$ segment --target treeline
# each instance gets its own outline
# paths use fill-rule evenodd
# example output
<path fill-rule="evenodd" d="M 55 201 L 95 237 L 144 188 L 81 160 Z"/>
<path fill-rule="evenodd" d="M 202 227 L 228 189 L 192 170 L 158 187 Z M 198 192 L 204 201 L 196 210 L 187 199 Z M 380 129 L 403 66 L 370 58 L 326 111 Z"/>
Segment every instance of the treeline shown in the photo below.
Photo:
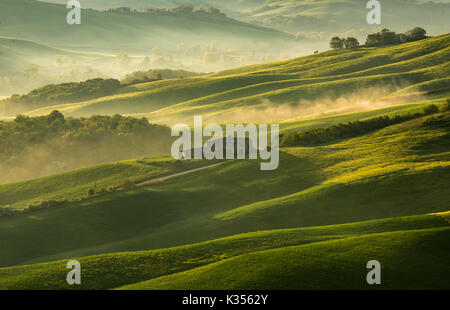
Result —
<path fill-rule="evenodd" d="M 198 76 L 203 75 L 203 73 L 199 73 L 183 70 L 159 69 L 153 69 L 145 71 L 137 71 L 126 75 L 120 82 L 124 85 L 128 85 L 149 82 L 156 81 L 164 79 L 185 78 Z"/>
<path fill-rule="evenodd" d="M 366 41 L 365 45 L 369 47 L 375 47 L 388 45 L 393 44 L 411 42 L 421 40 L 427 38 L 425 29 L 419 27 L 415 27 L 415 28 L 404 33 L 397 33 L 393 31 L 386 29 L 381 30 L 380 32 L 368 35 Z"/>
<path fill-rule="evenodd" d="M 203 16 L 226 17 L 226 15 L 219 10 L 213 7 L 209 6 L 200 5 L 196 10 L 193 5 L 181 5 L 174 8 L 156 8 L 150 7 L 139 9 L 133 9 L 129 7 L 111 8 L 105 9 L 104 11 L 108 12 L 126 14 L 140 14 L 159 15 L 182 16 L 195 16 L 193 17 Z"/>
<path fill-rule="evenodd" d="M 0 122 L 0 172 L 0 182 L 6 182 L 36 177 L 107 162 L 152 156 L 166 155 L 170 152 L 171 138 L 169 127 L 149 123 L 146 118 L 125 117 L 120 115 L 108 116 L 93 116 L 89 118 L 66 118 L 57 110 L 47 116 L 33 117 L 18 115 L 13 122 Z"/>
<path fill-rule="evenodd" d="M 22 96 L 14 95 L 9 98 L 0 101 L 0 113 L 7 115 L 15 115 L 31 109 L 47 106 L 54 104 L 75 102 L 93 99 L 99 97 L 113 94 L 122 87 L 121 83 L 115 79 L 106 79 L 96 78 L 77 83 L 66 83 L 54 85 L 52 84 L 33 90 L 27 94 Z"/>
<path fill-rule="evenodd" d="M 379 47 L 387 45 L 410 42 L 421 40 L 427 38 L 425 29 L 418 27 L 413 28 L 404 33 L 397 33 L 388 29 L 384 29 L 379 32 L 368 35 L 364 46 L 369 47 Z M 334 49 L 349 48 L 355 48 L 361 45 L 355 37 L 342 38 L 338 37 L 333 37 L 330 42 L 330 47 Z"/>
<path fill-rule="evenodd" d="M 281 135 L 280 140 L 280 146 L 284 147 L 297 146 L 315 146 L 333 142 L 342 139 L 355 137 L 396 124 L 439 112 L 450 111 L 450 99 L 447 99 L 447 102 L 439 109 L 436 105 L 432 104 L 427 106 L 421 111 L 413 114 L 409 113 L 404 115 L 396 115 L 392 117 L 386 116 L 382 116 L 362 121 L 358 121 L 343 123 L 326 128 L 305 129 L 299 132 L 290 133 Z"/>

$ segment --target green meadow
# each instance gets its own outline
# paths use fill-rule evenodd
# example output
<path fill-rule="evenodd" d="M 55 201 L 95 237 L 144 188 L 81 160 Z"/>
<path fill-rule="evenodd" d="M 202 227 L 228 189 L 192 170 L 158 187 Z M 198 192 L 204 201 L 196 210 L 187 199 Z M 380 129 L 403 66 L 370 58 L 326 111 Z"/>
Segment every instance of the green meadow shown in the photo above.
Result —
<path fill-rule="evenodd" d="M 327 288 L 368 288 L 363 282 L 365 269 L 364 262 L 373 257 L 381 257 L 389 259 L 389 269 L 397 273 L 389 276 L 389 288 L 407 288 L 420 287 L 420 275 L 433 270 L 434 266 L 425 270 L 420 265 L 424 260 L 434 256 L 434 263 L 448 271 L 443 255 L 449 250 L 444 241 L 448 239 L 450 225 L 439 215 L 421 215 L 319 227 L 264 231 L 242 234 L 195 244 L 158 250 L 116 253 L 84 257 L 80 259 L 84 275 L 81 289 L 88 289 L 228 289 L 256 289 L 271 288 L 276 289 L 321 288 L 329 282 Z M 66 269 L 66 260 L 46 263 L 0 269 L 0 289 L 70 289 L 65 279 Z M 405 287 L 405 280 L 394 276 L 412 271 L 417 277 L 417 281 L 411 282 Z M 440 284 L 448 288 L 448 283 L 434 272 L 428 281 L 438 288 Z M 401 255 L 413 255 L 411 263 L 402 265 Z M 352 273 L 345 275 L 345 282 L 340 282 L 343 272 L 354 269 Z M 425 258 L 418 253 L 424 249 L 430 250 Z M 340 276 L 330 281 L 329 273 Z M 389 242 L 389 247 L 383 246 L 383 242 Z M 437 246 L 441 241 L 443 248 Z"/>
<path fill-rule="evenodd" d="M 151 122 L 169 124 L 181 121 L 190 123 L 195 114 L 222 124 L 238 122 L 280 122 L 281 133 L 287 134 L 386 116 L 393 118 L 408 115 L 401 121 L 314 145 L 281 147 L 279 168 L 271 171 L 261 171 L 260 160 L 174 160 L 170 157 L 147 158 L 113 162 L 38 178 L 0 185 L 0 289 L 147 289 L 151 290 L 242 289 L 450 289 L 448 263 L 450 251 L 450 126 L 448 69 L 450 35 L 446 34 L 415 42 L 382 47 L 335 50 L 293 59 L 243 67 L 193 77 L 161 80 L 122 86 L 111 95 L 78 102 L 53 103 L 26 112 L 27 116 L 46 115 L 57 109 L 69 118 L 118 113 L 148 118 Z M 79 259 L 82 269 L 82 285 L 68 286 L 66 262 Z M 366 263 L 371 260 L 381 261 L 382 285 L 368 286 Z M 38 208 L 28 206 L 49 201 L 59 202 Z M 432 113 L 420 113 L 434 104 Z"/>
<path fill-rule="evenodd" d="M 69 288 L 60 277 L 66 260 L 80 257 L 87 274 L 92 272 L 92 280 L 86 275 L 86 288 L 176 289 L 201 288 L 282 288 L 303 289 L 326 288 L 363 289 L 368 288 L 364 281 L 365 263 L 376 256 L 386 263 L 386 289 L 415 288 L 440 289 L 449 287 L 442 275 L 449 272 L 446 266 L 448 223 L 443 216 L 426 214 L 448 211 L 450 200 L 449 189 L 445 186 L 449 181 L 448 124 L 450 115 L 447 111 L 388 127 L 366 135 L 318 147 L 297 147 L 281 149 L 280 169 L 268 172 L 260 171 L 258 163 L 250 161 L 231 161 L 212 168 L 159 183 L 116 191 L 42 210 L 0 218 L 0 234 L 4 251 L 0 255 L 2 266 L 0 288 Z M 400 277 L 419 268 L 416 282 Z M 333 282 L 325 276 L 334 272 L 347 275 Z M 243 246 L 226 245 L 227 250 L 214 248 L 232 241 L 244 242 Z M 178 251 L 195 251 L 188 257 L 178 257 Z M 51 178 L 76 176 L 85 170 Z M 49 183 L 45 182 L 27 183 L 29 188 Z M 131 274 L 125 278 L 120 268 Z M 110 179 L 104 171 L 103 181 Z M 234 234 L 245 234 L 217 240 Z M 36 189 L 35 194 L 40 195 L 43 191 Z M 28 237 L 37 234 L 38 239 Z"/>

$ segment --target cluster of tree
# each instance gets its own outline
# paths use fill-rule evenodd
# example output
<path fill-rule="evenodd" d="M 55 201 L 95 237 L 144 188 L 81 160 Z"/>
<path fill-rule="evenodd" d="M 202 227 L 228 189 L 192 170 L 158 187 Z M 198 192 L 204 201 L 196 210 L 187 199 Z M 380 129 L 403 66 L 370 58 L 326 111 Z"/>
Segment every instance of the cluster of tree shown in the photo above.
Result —
<path fill-rule="evenodd" d="M 0 177 L 0 182 L 35 177 L 107 162 L 136 158 L 165 155 L 169 153 L 172 140 L 170 127 L 152 124 L 145 118 L 124 117 L 120 115 L 108 116 L 93 116 L 89 118 L 66 118 L 57 110 L 46 116 L 34 117 L 19 115 L 11 122 L 0 122 L 0 169 L 3 173 Z"/>
<path fill-rule="evenodd" d="M 425 29 L 419 27 L 415 27 L 415 28 L 408 31 L 404 33 L 397 33 L 393 31 L 387 30 L 389 29 L 384 29 L 379 32 L 372 34 L 368 34 L 365 45 L 371 47 L 383 46 L 393 44 L 411 42 L 427 38 Z"/>
<path fill-rule="evenodd" d="M 215 8 L 210 6 L 206 7 L 204 5 L 200 5 L 196 10 L 193 5 L 181 5 L 174 8 L 157 8 L 149 7 L 141 9 L 134 9 L 127 7 L 114 8 L 110 8 L 105 10 L 107 12 L 119 13 L 124 14 L 140 14 L 161 15 L 184 16 L 190 16 L 209 15 L 217 17 L 225 17 L 226 15 L 219 10 Z"/>
<path fill-rule="evenodd" d="M 1 101 L 2 110 L 1 112 L 8 115 L 21 113 L 24 107 L 27 110 L 44 106 L 47 106 L 51 104 L 64 103 L 87 100 L 99 97 L 113 94 L 122 87 L 121 83 L 115 79 L 106 79 L 96 78 L 77 83 L 64 83 L 55 85 L 51 84 L 34 90 L 23 96 L 15 95 Z"/>
<path fill-rule="evenodd" d="M 436 113 L 440 111 L 444 112 L 450 110 L 449 98 L 447 99 L 447 103 L 439 109 L 436 105 L 432 104 L 425 107 L 423 111 L 412 114 L 410 113 L 403 115 L 396 115 L 392 117 L 386 116 L 382 116 L 362 121 L 343 123 L 326 128 L 322 128 L 308 129 L 297 132 L 285 134 L 281 136 L 280 145 L 284 147 L 293 146 L 314 146 L 333 142 L 337 140 L 354 137 L 384 128 L 385 127 L 428 115 Z"/>
<path fill-rule="evenodd" d="M 330 47 L 334 49 L 349 48 L 355 48 L 359 46 L 360 44 L 356 38 L 352 37 L 344 38 L 334 37 L 332 39 L 331 38 Z"/>
<path fill-rule="evenodd" d="M 148 82 L 157 81 L 162 79 L 185 78 L 198 76 L 203 74 L 201 73 L 197 73 L 189 71 L 183 70 L 158 69 L 157 69 L 153 69 L 145 71 L 139 71 L 128 74 L 122 79 L 121 83 L 124 85 L 128 85 Z"/>
<path fill-rule="evenodd" d="M 364 46 L 371 47 L 376 47 L 388 45 L 393 44 L 411 42 L 427 38 L 425 29 L 418 27 L 413 28 L 404 33 L 397 33 L 388 29 L 384 29 L 379 32 L 368 35 Z M 352 37 L 345 38 L 333 37 L 330 42 L 330 47 L 334 49 L 349 48 L 355 48 L 361 45 L 356 38 Z"/>
<path fill-rule="evenodd" d="M 5 216 L 11 216 L 11 215 L 27 213 L 31 212 L 36 211 L 50 207 L 57 206 L 67 203 L 69 201 L 66 199 L 64 200 L 47 200 L 35 202 L 31 204 L 30 204 L 25 208 L 13 208 L 10 206 L 0 206 L 0 217 Z"/>

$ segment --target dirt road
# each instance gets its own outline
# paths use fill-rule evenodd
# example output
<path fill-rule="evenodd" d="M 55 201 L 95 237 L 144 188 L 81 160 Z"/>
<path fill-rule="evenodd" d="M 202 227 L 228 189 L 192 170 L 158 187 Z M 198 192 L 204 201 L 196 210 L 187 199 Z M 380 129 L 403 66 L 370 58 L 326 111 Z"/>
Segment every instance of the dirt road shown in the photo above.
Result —
<path fill-rule="evenodd" d="M 170 179 L 189 174 L 199 171 L 208 169 L 219 165 L 223 163 L 216 163 L 218 164 L 214 164 L 194 169 L 185 171 L 178 173 L 158 178 L 151 179 L 138 184 L 137 185 L 139 186 L 143 186 L 162 182 Z"/>

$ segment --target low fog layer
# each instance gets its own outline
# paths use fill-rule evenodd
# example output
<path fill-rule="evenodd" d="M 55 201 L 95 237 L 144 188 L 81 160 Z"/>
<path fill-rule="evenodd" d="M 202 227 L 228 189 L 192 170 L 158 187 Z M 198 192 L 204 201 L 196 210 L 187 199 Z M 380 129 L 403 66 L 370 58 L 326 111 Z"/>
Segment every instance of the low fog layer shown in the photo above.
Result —
<path fill-rule="evenodd" d="M 404 104 L 404 100 L 394 97 L 392 98 L 386 97 L 394 91 L 391 86 L 379 86 L 357 91 L 335 98 L 327 96 L 318 98 L 314 100 L 304 100 L 300 98 L 295 102 L 288 104 L 277 104 L 267 99 L 262 100 L 257 106 L 250 108 L 244 108 L 235 112 L 227 112 L 205 117 L 208 121 L 220 123 L 227 122 L 246 122 L 267 123 L 284 122 L 305 119 L 319 118 L 347 113 L 368 111 L 376 109 Z M 426 99 L 418 94 L 411 94 L 410 100 L 419 101 Z"/>

